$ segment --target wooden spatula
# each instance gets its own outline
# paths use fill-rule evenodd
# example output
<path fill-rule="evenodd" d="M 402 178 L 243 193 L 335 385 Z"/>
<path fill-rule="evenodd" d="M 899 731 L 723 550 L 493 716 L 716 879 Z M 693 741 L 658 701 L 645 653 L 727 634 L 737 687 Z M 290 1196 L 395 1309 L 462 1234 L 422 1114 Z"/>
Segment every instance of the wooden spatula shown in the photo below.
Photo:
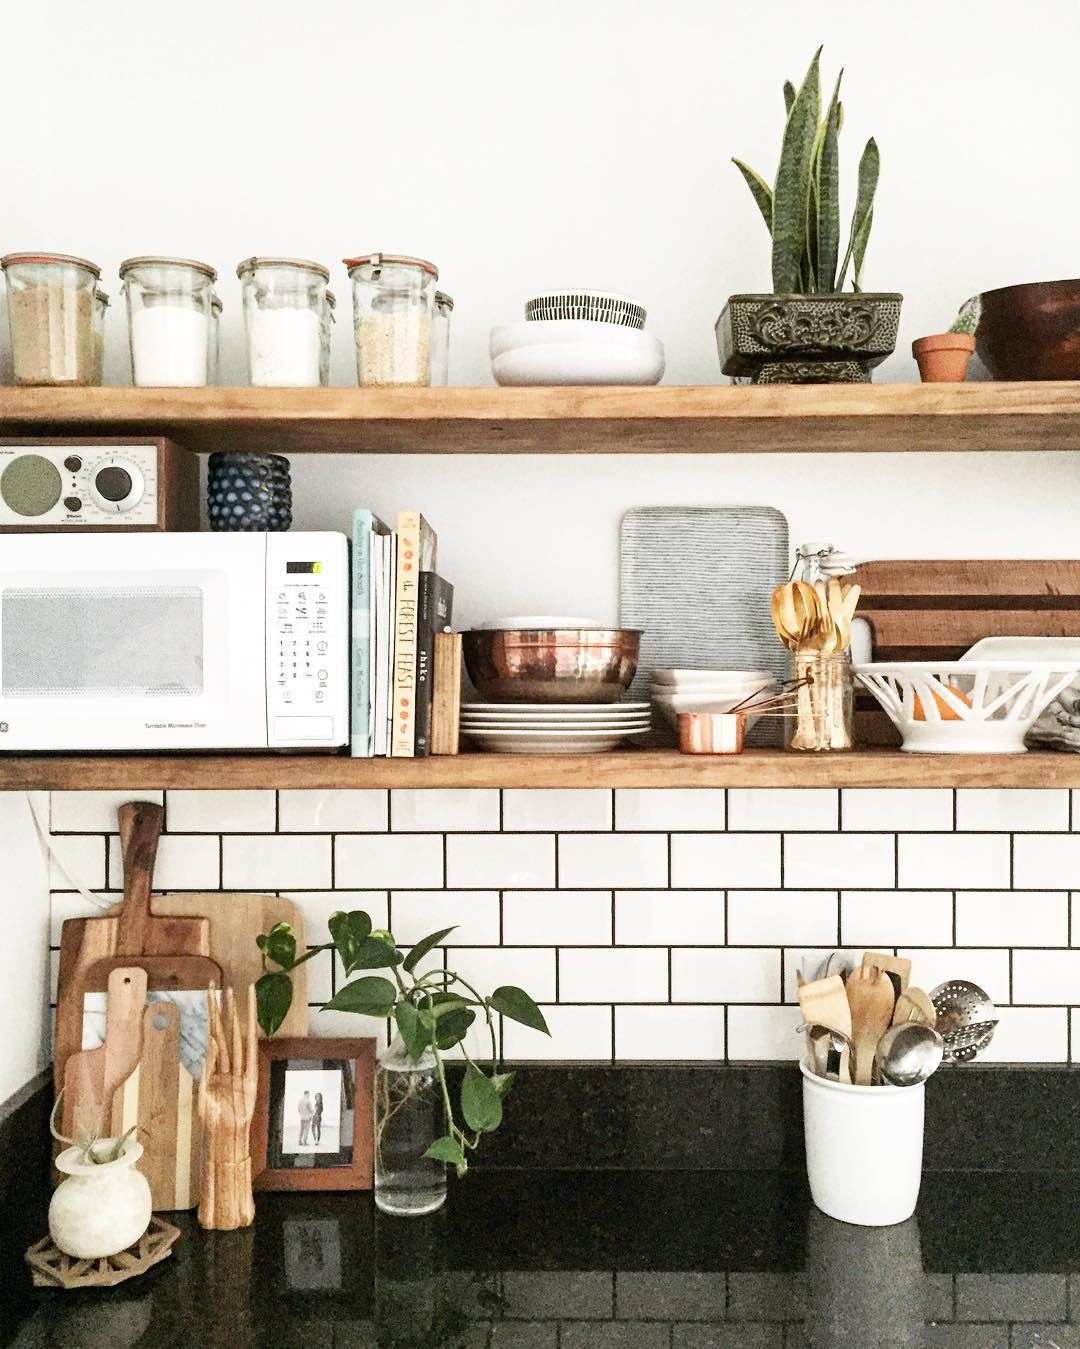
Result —
<path fill-rule="evenodd" d="M 798 988 L 798 1000 L 806 1023 L 811 1026 L 818 1025 L 835 1032 L 850 1041 L 852 1034 L 852 1023 L 849 1005 L 846 997 L 844 980 L 838 974 L 826 978 L 802 983 Z M 849 1052 L 846 1048 L 840 1056 L 840 1062 L 835 1065 L 840 1082 L 850 1082 Z"/>
<path fill-rule="evenodd" d="M 932 1027 L 936 1026 L 937 1012 L 929 996 L 925 991 L 915 986 L 909 986 L 898 996 L 891 1024 L 898 1024 L 908 1021 L 922 1022 Z"/>
<path fill-rule="evenodd" d="M 870 1086 L 878 1041 L 891 1024 L 895 1003 L 893 985 L 887 973 L 869 966 L 864 966 L 849 975 L 845 989 L 850 1010 L 855 1063 L 855 1084 Z"/>
<path fill-rule="evenodd" d="M 66 1137 L 78 1139 L 83 1136 L 104 1137 L 109 1132 L 113 1097 L 117 1088 L 135 1068 L 141 1051 L 142 1011 L 146 995 L 146 973 L 139 968 L 117 968 L 109 978 L 105 1042 L 97 1048 L 70 1055 L 65 1065 L 62 1112 L 62 1131 Z"/>
<path fill-rule="evenodd" d="M 862 966 L 885 971 L 890 977 L 894 990 L 894 994 L 897 998 L 907 988 L 910 978 L 912 963 L 910 959 L 869 951 L 863 955 Z"/>

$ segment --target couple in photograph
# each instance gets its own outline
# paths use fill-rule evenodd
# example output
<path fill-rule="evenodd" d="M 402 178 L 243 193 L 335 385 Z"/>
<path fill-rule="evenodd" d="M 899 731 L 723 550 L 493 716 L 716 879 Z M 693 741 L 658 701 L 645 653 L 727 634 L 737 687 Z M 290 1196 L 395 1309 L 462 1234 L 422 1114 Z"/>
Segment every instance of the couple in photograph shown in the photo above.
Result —
<path fill-rule="evenodd" d="M 302 1095 L 298 1104 L 298 1111 L 300 1123 L 299 1146 L 313 1144 L 317 1146 L 321 1140 L 321 1134 L 323 1110 L 323 1094 L 316 1091 L 313 1102 L 309 1091 L 305 1090 Z"/>

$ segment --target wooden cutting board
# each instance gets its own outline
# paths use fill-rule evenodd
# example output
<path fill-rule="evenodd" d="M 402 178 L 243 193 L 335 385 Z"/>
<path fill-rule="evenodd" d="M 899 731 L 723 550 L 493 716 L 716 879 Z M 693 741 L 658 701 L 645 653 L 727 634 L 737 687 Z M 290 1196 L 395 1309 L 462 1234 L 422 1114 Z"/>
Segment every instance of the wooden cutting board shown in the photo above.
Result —
<path fill-rule="evenodd" d="M 105 1043 L 99 1047 L 69 1055 L 64 1070 L 61 1132 L 68 1138 L 78 1139 L 84 1135 L 103 1137 L 108 1136 L 114 1092 L 137 1066 L 142 1046 L 142 1011 L 146 996 L 146 973 L 138 968 L 117 968 L 109 978 Z"/>
<path fill-rule="evenodd" d="M 155 914 L 180 919 L 204 914 L 209 922 L 210 952 L 222 971 L 223 986 L 233 988 L 239 1002 L 249 986 L 263 974 L 262 957 L 254 939 L 278 922 L 290 923 L 296 935 L 298 952 L 305 948 L 304 920 L 300 908 L 293 901 L 273 895 L 235 892 L 210 892 L 206 893 L 178 893 L 155 896 L 151 903 Z M 278 1037 L 303 1037 L 309 1034 L 308 1020 L 307 965 L 302 965 L 292 973 L 293 999 L 289 1012 L 277 1033 Z"/>
<path fill-rule="evenodd" d="M 165 1002 L 147 1004 L 142 1015 L 142 1050 L 135 1068 L 113 1095 L 111 1122 L 113 1134 L 118 1137 L 137 1123 L 137 1137 L 145 1149 L 138 1165 L 150 1184 L 154 1211 L 193 1209 L 199 1203 L 199 1183 L 201 1172 L 201 1133 L 197 1116 L 195 1083 L 180 1059 L 180 1013 L 175 1005 Z"/>
<path fill-rule="evenodd" d="M 134 903 L 123 943 L 128 946 L 136 945 L 143 955 L 209 956 L 209 922 L 204 918 L 156 918 L 149 910 L 150 885 L 163 812 L 156 803 L 135 802 L 121 806 L 118 815 L 122 848 L 136 860 L 130 871 L 125 867 L 125 900 L 131 883 Z M 115 956 L 121 945 L 121 915 L 111 915 L 66 920 L 62 927 L 59 961 L 57 1006 L 54 1042 L 54 1082 L 57 1092 L 63 1087 L 67 1059 L 82 1049 L 83 1027 L 83 1004 L 86 975 L 95 963 Z"/>
<path fill-rule="evenodd" d="M 877 661 L 927 661 L 956 659 L 984 636 L 1055 636 L 1080 637 L 1080 561 L 927 560 L 863 562 L 851 579 L 863 587 L 856 615 L 869 620 L 873 633 L 873 659 Z M 870 695 L 861 692 L 857 706 L 857 728 L 859 743 L 882 746 L 899 744 L 899 735 Z"/>

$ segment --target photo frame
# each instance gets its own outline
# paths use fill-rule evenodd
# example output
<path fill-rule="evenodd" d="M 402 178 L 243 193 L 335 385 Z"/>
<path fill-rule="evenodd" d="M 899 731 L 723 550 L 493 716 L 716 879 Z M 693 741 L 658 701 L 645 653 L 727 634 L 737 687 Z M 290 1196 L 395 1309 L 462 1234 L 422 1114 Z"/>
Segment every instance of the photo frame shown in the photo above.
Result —
<path fill-rule="evenodd" d="M 253 1186 L 258 1191 L 327 1191 L 370 1190 L 373 1186 L 373 1099 L 376 1041 L 372 1038 L 303 1038 L 261 1040 L 257 1097 L 251 1139 Z"/>

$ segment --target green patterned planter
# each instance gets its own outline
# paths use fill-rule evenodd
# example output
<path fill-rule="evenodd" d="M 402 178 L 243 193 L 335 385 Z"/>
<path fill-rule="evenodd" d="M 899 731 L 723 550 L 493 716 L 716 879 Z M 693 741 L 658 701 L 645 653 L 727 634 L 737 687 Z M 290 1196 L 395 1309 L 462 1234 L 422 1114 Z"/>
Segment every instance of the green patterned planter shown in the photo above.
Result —
<path fill-rule="evenodd" d="M 893 293 L 844 292 L 803 295 L 743 294 L 730 297 L 714 327 L 723 374 L 751 378 L 754 383 L 869 383 L 871 370 L 895 350 L 902 296 Z"/>

